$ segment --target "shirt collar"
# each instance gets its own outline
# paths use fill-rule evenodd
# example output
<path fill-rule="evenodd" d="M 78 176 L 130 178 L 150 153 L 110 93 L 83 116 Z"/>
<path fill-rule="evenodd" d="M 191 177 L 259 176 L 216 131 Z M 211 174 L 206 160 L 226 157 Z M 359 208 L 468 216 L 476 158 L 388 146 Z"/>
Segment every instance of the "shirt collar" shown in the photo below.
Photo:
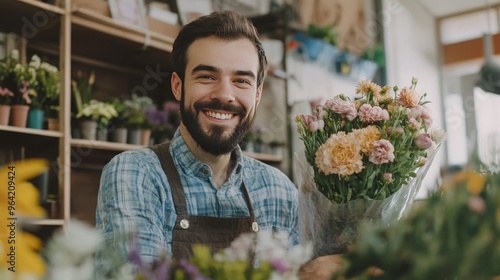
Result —
<path fill-rule="evenodd" d="M 177 129 L 171 141 L 171 145 L 170 149 L 174 159 L 186 172 L 192 171 L 195 175 L 205 177 L 210 175 L 211 171 L 210 167 L 206 164 L 198 160 L 191 152 L 188 148 L 185 142 L 180 133 L 179 129 Z M 233 152 L 231 156 L 236 159 L 236 163 L 234 168 L 231 173 L 229 181 L 231 181 L 236 177 L 240 177 L 234 175 L 240 175 L 243 166 L 242 161 L 242 152 L 239 144 Z"/>

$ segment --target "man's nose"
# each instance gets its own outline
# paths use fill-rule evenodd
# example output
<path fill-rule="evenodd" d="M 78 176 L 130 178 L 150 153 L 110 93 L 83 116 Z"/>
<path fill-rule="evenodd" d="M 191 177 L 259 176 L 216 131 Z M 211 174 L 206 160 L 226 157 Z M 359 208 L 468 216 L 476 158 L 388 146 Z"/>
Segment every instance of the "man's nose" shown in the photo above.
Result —
<path fill-rule="evenodd" d="M 235 98 L 234 93 L 234 89 L 232 84 L 231 81 L 227 80 L 221 80 L 214 89 L 211 94 L 211 98 L 213 99 L 217 99 L 222 102 L 224 103 L 226 102 L 230 102 L 234 101 Z"/>

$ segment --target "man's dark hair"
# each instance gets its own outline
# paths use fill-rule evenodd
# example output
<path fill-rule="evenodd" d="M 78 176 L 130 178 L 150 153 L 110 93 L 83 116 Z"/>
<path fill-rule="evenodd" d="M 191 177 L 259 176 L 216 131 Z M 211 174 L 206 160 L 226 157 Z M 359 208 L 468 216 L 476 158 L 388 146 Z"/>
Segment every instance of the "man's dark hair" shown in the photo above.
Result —
<path fill-rule="evenodd" d="M 242 38 L 246 38 L 253 42 L 257 51 L 259 59 L 259 67 L 257 75 L 257 87 L 263 83 L 267 70 L 267 61 L 261 41 L 260 41 L 258 33 L 251 20 L 233 11 L 219 11 L 199 18 L 189 23 L 183 27 L 174 41 L 172 53 L 173 69 L 184 83 L 185 72 L 187 64 L 187 49 L 197 39 L 213 36 L 226 40 L 236 40 Z"/>

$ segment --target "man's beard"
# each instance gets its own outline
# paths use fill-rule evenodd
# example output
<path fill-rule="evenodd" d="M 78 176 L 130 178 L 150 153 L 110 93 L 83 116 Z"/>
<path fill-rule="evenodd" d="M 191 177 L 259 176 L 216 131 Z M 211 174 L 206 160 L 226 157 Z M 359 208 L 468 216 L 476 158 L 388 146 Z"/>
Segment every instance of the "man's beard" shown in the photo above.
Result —
<path fill-rule="evenodd" d="M 198 102 L 194 104 L 194 111 L 190 108 L 185 108 L 185 92 L 182 93 L 180 108 L 182 122 L 192 137 L 203 150 L 213 155 L 218 156 L 232 152 L 243 139 L 253 125 L 255 118 L 255 114 L 246 116 L 247 112 L 244 108 L 231 105 L 232 104 L 225 104 L 216 99 L 209 102 Z M 201 112 L 201 108 L 205 109 L 220 110 L 231 112 L 241 117 L 245 116 L 239 123 L 229 137 L 221 137 L 228 128 L 223 126 L 213 125 L 207 128 L 208 132 L 206 134 L 197 118 Z"/>

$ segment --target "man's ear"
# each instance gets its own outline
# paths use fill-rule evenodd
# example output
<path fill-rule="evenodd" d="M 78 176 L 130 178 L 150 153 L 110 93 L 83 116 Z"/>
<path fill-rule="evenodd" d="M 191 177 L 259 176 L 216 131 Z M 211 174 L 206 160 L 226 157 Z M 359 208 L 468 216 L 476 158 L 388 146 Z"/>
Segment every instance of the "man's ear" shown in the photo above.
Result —
<path fill-rule="evenodd" d="M 175 97 L 177 101 L 179 101 L 181 100 L 182 90 L 182 81 L 181 79 L 176 72 L 173 72 L 171 75 L 171 87 L 173 94 Z"/>
<path fill-rule="evenodd" d="M 262 83 L 260 86 L 258 86 L 256 94 L 256 106 L 257 108 L 260 102 L 261 98 L 261 96 L 263 87 Z"/>

